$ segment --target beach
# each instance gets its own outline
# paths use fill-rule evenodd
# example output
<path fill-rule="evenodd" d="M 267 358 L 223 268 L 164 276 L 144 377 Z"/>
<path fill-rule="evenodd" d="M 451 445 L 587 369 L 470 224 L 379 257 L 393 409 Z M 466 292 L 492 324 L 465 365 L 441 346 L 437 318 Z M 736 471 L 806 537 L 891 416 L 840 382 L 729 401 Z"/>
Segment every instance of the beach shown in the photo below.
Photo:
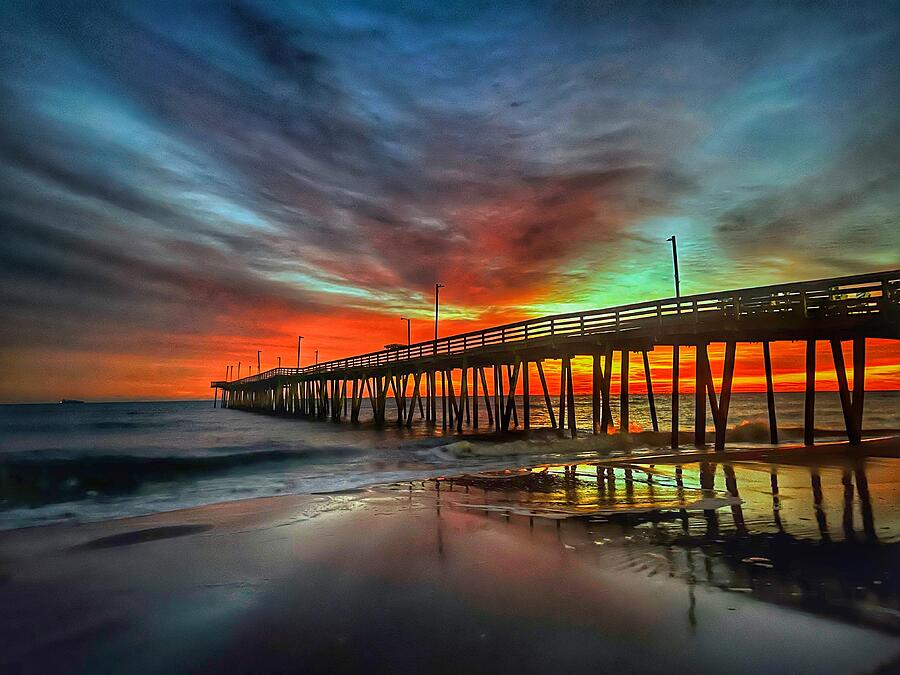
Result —
<path fill-rule="evenodd" d="M 900 666 L 900 550 L 900 465 L 895 438 L 868 442 L 859 451 L 837 443 L 806 452 L 706 453 L 556 465 L 400 482 L 336 492 L 247 499 L 125 519 L 25 528 L 0 533 L 3 672 L 422 672 L 495 672 L 499 670 L 586 672 L 891 672 Z"/>
<path fill-rule="evenodd" d="M 795 674 L 900 673 L 900 0 L 845 2 L 261 2 L 0 1 L 0 213 L 0 675 L 227 673 Z"/>
<path fill-rule="evenodd" d="M 214 409 L 209 401 L 101 403 L 74 405 L 1 405 L 0 419 L 0 530 L 60 523 L 82 523 L 155 513 L 249 498 L 337 491 L 446 475 L 611 457 L 653 456 L 669 451 L 670 433 L 652 431 L 645 396 L 632 396 L 632 434 L 590 434 L 591 396 L 575 396 L 575 409 L 581 431 L 576 439 L 565 438 L 549 428 L 542 400 L 533 397 L 533 429 L 526 435 L 518 428 L 505 435 L 469 429 L 463 435 L 417 418 L 411 428 L 374 424 L 368 400 L 363 403 L 359 424 L 310 423 L 287 416 L 252 414 L 236 410 Z M 729 451 L 770 449 L 765 394 L 734 394 L 728 439 Z M 864 423 L 867 438 L 900 435 L 900 395 L 896 392 L 868 392 Z M 817 398 L 816 439 L 820 444 L 847 438 L 837 392 L 820 392 Z M 803 437 L 803 394 L 777 394 L 780 445 L 776 448 L 795 446 Z M 681 434 L 683 453 L 692 446 L 693 409 L 682 405 Z M 656 396 L 659 419 L 667 419 L 672 405 L 669 395 Z M 490 428 L 481 408 L 482 430 Z M 618 417 L 618 400 L 612 401 L 613 414 Z"/>

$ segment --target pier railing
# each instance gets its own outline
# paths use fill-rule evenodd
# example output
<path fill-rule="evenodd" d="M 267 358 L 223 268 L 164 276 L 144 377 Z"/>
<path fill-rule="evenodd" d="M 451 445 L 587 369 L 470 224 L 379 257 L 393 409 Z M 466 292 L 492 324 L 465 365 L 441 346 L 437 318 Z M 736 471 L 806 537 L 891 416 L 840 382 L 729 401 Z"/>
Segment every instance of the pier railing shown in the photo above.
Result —
<path fill-rule="evenodd" d="M 660 332 L 670 329 L 681 332 L 716 323 L 803 318 L 821 320 L 874 316 L 899 309 L 900 305 L 900 270 L 811 281 L 781 284 L 642 302 L 606 308 L 541 317 L 418 343 L 396 349 L 387 349 L 299 368 L 277 368 L 226 383 L 230 385 L 250 383 L 280 376 L 300 376 L 383 366 L 420 359 L 463 354 L 469 351 L 501 345 L 546 339 L 565 339 L 608 336 L 612 339 L 655 328 Z M 221 386 L 223 382 L 213 382 L 212 386 Z"/>

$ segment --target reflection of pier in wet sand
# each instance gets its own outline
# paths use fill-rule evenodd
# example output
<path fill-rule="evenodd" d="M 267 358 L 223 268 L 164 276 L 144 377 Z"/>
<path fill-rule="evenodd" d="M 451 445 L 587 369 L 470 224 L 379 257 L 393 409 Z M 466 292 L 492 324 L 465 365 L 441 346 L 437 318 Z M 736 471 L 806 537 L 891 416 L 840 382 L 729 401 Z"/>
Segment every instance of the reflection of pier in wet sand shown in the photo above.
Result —
<path fill-rule="evenodd" d="M 687 583 L 689 622 L 697 622 L 696 585 L 703 585 L 871 627 L 900 636 L 900 586 L 894 575 L 900 561 L 900 522 L 893 493 L 876 495 L 884 508 L 877 525 L 868 474 L 893 479 L 897 459 L 856 459 L 823 466 L 701 461 L 683 465 L 647 466 L 627 462 L 583 463 L 434 480 L 438 516 L 442 506 L 483 513 L 486 518 L 499 517 L 513 524 L 555 528 L 564 546 L 594 547 L 603 564 L 679 578 Z M 447 536 L 439 530 L 439 547 L 447 547 Z"/>

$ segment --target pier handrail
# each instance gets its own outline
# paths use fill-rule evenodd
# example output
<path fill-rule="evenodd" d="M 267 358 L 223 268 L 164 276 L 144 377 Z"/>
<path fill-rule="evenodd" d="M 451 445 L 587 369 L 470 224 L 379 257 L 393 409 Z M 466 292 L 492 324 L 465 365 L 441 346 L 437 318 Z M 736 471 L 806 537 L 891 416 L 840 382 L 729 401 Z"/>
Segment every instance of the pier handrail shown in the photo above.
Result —
<path fill-rule="evenodd" d="M 818 280 L 778 284 L 646 301 L 607 308 L 579 311 L 534 318 L 421 342 L 397 349 L 386 349 L 299 368 L 276 368 L 237 380 L 213 382 L 211 386 L 240 385 L 282 376 L 298 376 L 327 373 L 333 371 L 384 366 L 423 358 L 456 355 L 474 349 L 541 339 L 584 337 L 598 335 L 621 336 L 654 322 L 678 324 L 722 319 L 741 320 L 751 317 L 781 315 L 821 318 L 840 316 L 876 315 L 900 306 L 900 270 L 886 271 Z"/>

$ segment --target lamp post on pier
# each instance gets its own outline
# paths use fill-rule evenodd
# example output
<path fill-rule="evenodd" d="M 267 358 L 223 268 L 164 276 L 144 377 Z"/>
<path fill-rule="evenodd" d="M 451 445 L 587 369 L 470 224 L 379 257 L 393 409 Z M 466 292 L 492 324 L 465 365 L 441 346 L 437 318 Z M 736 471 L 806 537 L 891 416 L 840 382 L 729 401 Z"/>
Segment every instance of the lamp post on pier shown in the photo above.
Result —
<path fill-rule="evenodd" d="M 261 350 L 257 350 L 257 374 L 259 375 L 261 371 Z"/>
<path fill-rule="evenodd" d="M 437 348 L 438 333 L 439 317 L 439 290 L 445 286 L 439 283 L 435 283 L 435 314 L 434 337 L 434 350 L 436 354 Z"/>
<path fill-rule="evenodd" d="M 671 447 L 674 449 L 679 447 L 680 420 L 679 405 L 680 350 L 677 341 L 673 346 L 672 369 L 672 389 L 671 402 L 672 418 Z M 672 242 L 672 249 L 675 287 L 677 303 L 676 313 L 680 315 L 680 282 L 678 266 L 676 237 L 674 234 L 666 240 Z"/>
<path fill-rule="evenodd" d="M 676 298 L 680 298 L 680 283 L 677 252 L 676 236 L 673 235 L 666 240 L 672 242 L 672 248 L 674 272 L 674 278 L 676 294 Z"/>
<path fill-rule="evenodd" d="M 301 342 L 304 336 L 298 336 L 297 351 L 297 369 L 301 368 L 300 367 L 301 359 Z"/>
<path fill-rule="evenodd" d="M 315 351 L 315 365 L 318 365 L 318 359 L 319 351 L 317 348 Z"/>
<path fill-rule="evenodd" d="M 407 322 L 407 346 L 409 347 L 411 344 L 411 319 L 404 317 L 400 317 L 400 320 Z"/>

